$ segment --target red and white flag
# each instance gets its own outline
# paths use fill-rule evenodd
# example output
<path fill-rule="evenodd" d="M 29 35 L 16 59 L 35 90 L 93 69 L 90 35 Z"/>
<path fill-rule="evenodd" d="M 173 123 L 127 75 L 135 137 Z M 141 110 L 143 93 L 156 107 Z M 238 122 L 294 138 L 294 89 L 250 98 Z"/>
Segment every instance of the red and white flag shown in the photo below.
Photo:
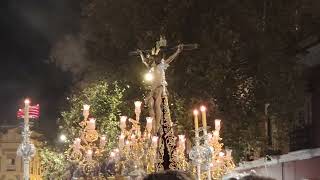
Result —
<path fill-rule="evenodd" d="M 33 106 L 29 106 L 29 118 L 35 119 L 39 118 L 40 114 L 40 107 L 38 103 L 37 105 Z M 17 118 L 24 118 L 24 111 L 23 109 L 19 109 L 17 113 Z"/>

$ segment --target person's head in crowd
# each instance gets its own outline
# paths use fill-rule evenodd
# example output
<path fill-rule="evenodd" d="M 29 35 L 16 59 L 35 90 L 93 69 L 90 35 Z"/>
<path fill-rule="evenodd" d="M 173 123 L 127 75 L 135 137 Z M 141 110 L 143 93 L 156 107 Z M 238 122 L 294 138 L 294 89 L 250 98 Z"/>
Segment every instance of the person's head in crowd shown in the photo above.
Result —
<path fill-rule="evenodd" d="M 255 175 L 249 175 L 245 176 L 239 179 L 242 180 L 274 180 L 276 179 L 261 176 Z"/>
<path fill-rule="evenodd" d="M 195 180 L 195 178 L 190 174 L 186 172 L 182 171 L 176 171 L 168 170 L 170 171 L 166 171 L 155 173 L 150 174 L 143 179 L 145 180 Z"/>

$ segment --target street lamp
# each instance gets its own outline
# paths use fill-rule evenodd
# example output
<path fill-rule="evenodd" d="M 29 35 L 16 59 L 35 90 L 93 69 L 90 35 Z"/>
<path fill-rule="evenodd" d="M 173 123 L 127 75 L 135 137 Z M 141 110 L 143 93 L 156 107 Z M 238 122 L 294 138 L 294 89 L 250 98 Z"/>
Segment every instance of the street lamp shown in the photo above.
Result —
<path fill-rule="evenodd" d="M 29 180 L 29 169 L 31 157 L 33 157 L 34 156 L 36 152 L 35 147 L 30 141 L 30 137 L 31 133 L 29 126 L 29 118 L 33 118 L 34 119 L 39 118 L 39 113 L 40 109 L 39 105 L 32 106 L 30 105 L 30 101 L 29 99 L 25 99 L 24 104 L 25 104 L 24 109 L 25 110 L 19 109 L 17 113 L 17 118 L 25 119 L 24 120 L 24 126 L 22 132 L 22 142 L 19 146 L 17 150 L 17 155 L 23 158 L 23 179 L 25 180 Z"/>

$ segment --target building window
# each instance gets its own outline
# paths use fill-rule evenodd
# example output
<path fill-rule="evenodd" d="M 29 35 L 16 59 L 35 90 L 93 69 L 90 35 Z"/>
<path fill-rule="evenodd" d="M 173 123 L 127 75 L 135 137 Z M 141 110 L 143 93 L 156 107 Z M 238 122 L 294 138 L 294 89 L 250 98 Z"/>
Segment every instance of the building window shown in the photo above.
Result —
<path fill-rule="evenodd" d="M 15 158 L 8 158 L 7 161 L 7 171 L 16 171 L 16 163 Z"/>

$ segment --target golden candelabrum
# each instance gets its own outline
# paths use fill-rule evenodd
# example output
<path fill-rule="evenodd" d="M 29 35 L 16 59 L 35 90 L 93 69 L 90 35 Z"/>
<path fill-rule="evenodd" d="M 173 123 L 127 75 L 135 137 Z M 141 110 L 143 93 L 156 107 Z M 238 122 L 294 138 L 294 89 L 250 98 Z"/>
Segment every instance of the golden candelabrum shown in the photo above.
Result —
<path fill-rule="evenodd" d="M 76 173 L 73 174 L 73 177 L 80 177 L 84 176 L 88 177 L 93 178 L 101 177 L 100 168 L 100 163 L 99 163 L 105 152 L 105 147 L 107 140 L 105 135 L 100 135 L 96 129 L 96 120 L 93 118 L 89 118 L 89 113 L 90 105 L 85 104 L 83 107 L 83 115 L 84 119 L 79 124 L 82 128 L 80 131 L 80 136 L 73 141 L 73 144 L 70 145 L 68 150 L 65 153 L 67 158 L 70 162 L 76 166 Z"/>
<path fill-rule="evenodd" d="M 155 170 L 156 157 L 158 144 L 158 136 L 151 136 L 152 127 L 152 123 L 153 119 L 150 117 L 146 117 L 146 125 L 145 129 L 143 133 L 141 133 L 140 121 L 141 107 L 141 102 L 136 100 L 135 105 L 135 119 L 129 118 L 126 116 L 120 116 L 120 125 L 121 133 L 119 137 L 119 141 L 118 145 L 119 153 L 114 153 L 117 159 L 116 164 L 116 174 L 123 176 L 142 176 L 146 174 L 154 172 Z M 127 127 L 127 122 L 131 122 L 131 127 Z"/>
<path fill-rule="evenodd" d="M 198 122 L 198 114 L 199 114 L 198 110 L 194 110 L 195 135 L 195 145 L 190 152 L 189 156 L 196 169 L 195 172 L 197 180 L 201 180 L 221 179 L 223 175 L 229 173 L 235 166 L 232 157 L 232 149 L 227 149 L 223 150 L 223 143 L 219 142 L 223 139 L 220 136 L 221 122 L 220 118 L 215 120 L 215 130 L 208 134 L 207 130 L 206 109 L 203 105 L 200 109 L 202 122 L 203 127 L 199 131 Z M 199 133 L 202 129 L 203 133 L 201 137 L 200 137 Z"/>

